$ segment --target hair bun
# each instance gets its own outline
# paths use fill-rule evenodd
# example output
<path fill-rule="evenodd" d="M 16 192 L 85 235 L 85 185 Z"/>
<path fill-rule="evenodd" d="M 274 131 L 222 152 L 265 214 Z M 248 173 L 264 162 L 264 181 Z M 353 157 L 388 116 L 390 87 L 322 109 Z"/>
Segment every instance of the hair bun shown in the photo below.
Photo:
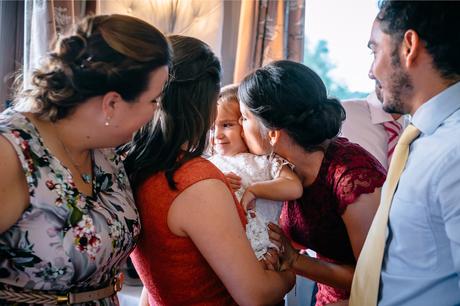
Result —
<path fill-rule="evenodd" d="M 58 54 L 64 61 L 71 62 L 77 59 L 83 54 L 87 44 L 86 39 L 79 35 L 75 35 L 68 37 L 64 38 L 60 41 L 59 46 Z"/>

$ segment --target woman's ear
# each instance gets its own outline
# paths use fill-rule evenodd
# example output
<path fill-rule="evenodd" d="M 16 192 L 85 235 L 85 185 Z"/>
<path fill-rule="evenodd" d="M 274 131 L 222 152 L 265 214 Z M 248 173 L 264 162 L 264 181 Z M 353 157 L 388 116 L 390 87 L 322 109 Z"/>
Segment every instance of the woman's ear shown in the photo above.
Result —
<path fill-rule="evenodd" d="M 274 147 L 279 141 L 281 135 L 280 130 L 270 130 L 268 133 L 269 141 L 271 146 Z"/>
<path fill-rule="evenodd" d="M 105 121 L 104 125 L 109 127 L 110 123 L 110 122 L 113 117 L 115 112 L 118 105 L 118 103 L 120 103 L 122 99 L 120 95 L 116 92 L 112 91 L 107 93 L 102 97 L 102 101 L 101 105 L 103 114 Z"/>

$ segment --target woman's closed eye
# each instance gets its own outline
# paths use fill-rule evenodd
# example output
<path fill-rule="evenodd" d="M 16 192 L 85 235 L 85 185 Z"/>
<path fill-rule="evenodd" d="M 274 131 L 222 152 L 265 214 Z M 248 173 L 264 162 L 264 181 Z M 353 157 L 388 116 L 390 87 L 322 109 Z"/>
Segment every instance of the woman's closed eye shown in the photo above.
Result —
<path fill-rule="evenodd" d="M 152 104 L 159 104 L 161 101 L 161 96 L 160 96 L 156 98 L 151 101 Z"/>

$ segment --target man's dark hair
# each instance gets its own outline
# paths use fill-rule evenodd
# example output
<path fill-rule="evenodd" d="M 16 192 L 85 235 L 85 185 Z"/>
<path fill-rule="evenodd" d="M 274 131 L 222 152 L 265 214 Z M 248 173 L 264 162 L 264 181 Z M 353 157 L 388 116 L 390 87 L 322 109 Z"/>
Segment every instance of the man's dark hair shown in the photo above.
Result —
<path fill-rule="evenodd" d="M 387 34 L 391 35 L 394 43 L 399 45 L 403 38 L 406 31 L 413 29 L 424 43 L 427 50 L 432 57 L 434 66 L 438 69 L 442 76 L 447 79 L 456 79 L 460 78 L 460 58 L 459 54 L 460 46 L 460 1 L 393 1 L 385 0 L 379 2 L 380 11 L 376 19 L 381 22 L 382 30 Z"/>

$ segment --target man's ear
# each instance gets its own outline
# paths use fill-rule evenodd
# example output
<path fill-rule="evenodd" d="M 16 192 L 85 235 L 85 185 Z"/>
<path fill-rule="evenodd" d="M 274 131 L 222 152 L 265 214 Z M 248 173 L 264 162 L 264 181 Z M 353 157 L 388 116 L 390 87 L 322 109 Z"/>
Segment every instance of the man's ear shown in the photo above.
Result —
<path fill-rule="evenodd" d="M 419 55 L 420 55 L 421 49 L 423 45 L 418 34 L 413 30 L 407 30 L 404 35 L 402 43 L 402 54 L 404 59 L 403 62 L 406 68 L 411 68 L 416 62 Z"/>
<path fill-rule="evenodd" d="M 121 95 L 116 92 L 112 91 L 107 93 L 102 97 L 102 104 L 101 102 L 102 111 L 105 117 L 106 122 L 106 126 L 107 124 L 113 118 L 115 111 L 118 105 L 121 101 L 122 100 Z"/>
<path fill-rule="evenodd" d="M 274 146 L 279 142 L 281 135 L 281 134 L 280 130 L 270 130 L 268 134 L 269 138 L 270 145 L 273 147 Z"/>

